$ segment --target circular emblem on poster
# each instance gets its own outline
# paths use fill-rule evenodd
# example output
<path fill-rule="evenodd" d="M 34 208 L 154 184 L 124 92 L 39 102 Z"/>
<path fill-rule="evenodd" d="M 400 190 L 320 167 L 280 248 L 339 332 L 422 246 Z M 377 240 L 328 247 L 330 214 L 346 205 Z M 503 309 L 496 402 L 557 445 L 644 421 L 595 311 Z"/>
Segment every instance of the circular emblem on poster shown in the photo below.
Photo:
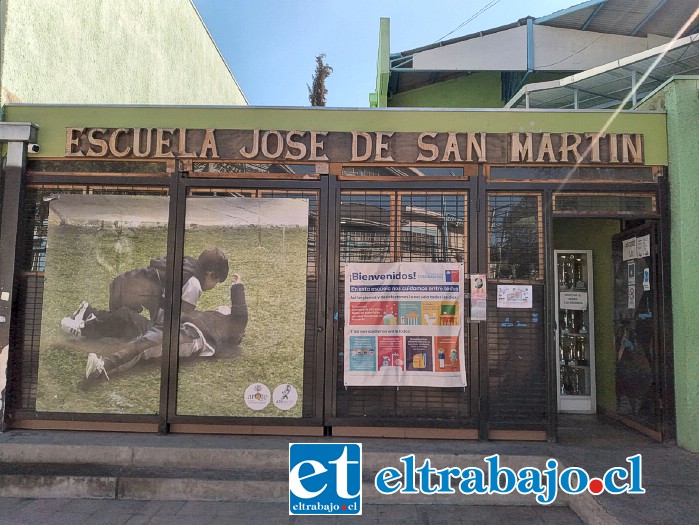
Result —
<path fill-rule="evenodd" d="M 244 395 L 246 404 L 250 409 L 258 411 L 264 409 L 269 404 L 271 397 L 269 389 L 267 386 L 261 383 L 253 383 L 246 388 Z"/>
<path fill-rule="evenodd" d="M 274 405 L 281 410 L 288 410 L 292 408 L 296 405 L 298 398 L 297 389 L 290 384 L 280 384 L 273 391 L 272 397 Z"/>

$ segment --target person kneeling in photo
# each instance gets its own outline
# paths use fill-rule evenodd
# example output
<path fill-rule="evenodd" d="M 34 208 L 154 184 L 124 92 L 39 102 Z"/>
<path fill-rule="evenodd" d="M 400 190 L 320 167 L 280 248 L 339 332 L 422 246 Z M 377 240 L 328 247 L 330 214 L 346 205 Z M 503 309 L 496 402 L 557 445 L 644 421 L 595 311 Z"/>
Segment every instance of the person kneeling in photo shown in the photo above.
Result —
<path fill-rule="evenodd" d="M 229 352 L 243 340 L 248 320 L 248 311 L 243 284 L 238 274 L 234 274 L 230 291 L 231 307 L 220 307 L 214 311 L 194 311 L 182 314 L 179 330 L 179 357 L 212 357 L 217 352 Z M 111 375 L 117 374 L 130 369 L 140 362 L 160 358 L 162 354 L 162 333 L 153 333 L 149 330 L 113 354 L 103 358 L 94 353 L 89 353 L 86 368 L 86 380 L 91 381 L 102 378 L 109 379 Z"/>
<path fill-rule="evenodd" d="M 93 340 L 105 338 L 115 338 L 127 341 L 143 335 L 153 327 L 162 326 L 166 284 L 167 259 L 163 257 L 151 260 L 148 267 L 131 270 L 115 277 L 109 285 L 109 310 L 101 310 L 93 307 L 84 300 L 72 316 L 62 318 L 61 329 L 72 338 Z M 202 252 L 197 259 L 186 255 L 182 261 L 182 313 L 187 314 L 193 312 L 202 293 L 213 289 L 216 285 L 225 281 L 229 271 L 229 264 L 226 255 L 215 247 L 209 247 Z M 140 314 L 144 308 L 149 313 L 150 319 Z"/>

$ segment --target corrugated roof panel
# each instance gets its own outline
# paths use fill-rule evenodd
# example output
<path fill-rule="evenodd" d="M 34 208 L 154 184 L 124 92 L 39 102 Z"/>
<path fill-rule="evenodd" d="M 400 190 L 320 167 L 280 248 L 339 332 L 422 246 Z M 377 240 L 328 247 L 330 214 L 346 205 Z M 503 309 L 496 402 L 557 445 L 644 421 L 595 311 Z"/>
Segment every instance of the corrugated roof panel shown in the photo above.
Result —
<path fill-rule="evenodd" d="M 663 46 L 556 81 L 525 86 L 505 107 L 526 107 L 535 108 L 571 108 L 576 106 L 570 100 L 577 98 L 577 107 L 581 109 L 615 107 L 623 100 L 640 101 L 673 75 L 699 73 L 699 35 L 694 35 L 680 39 L 666 54 Z M 631 91 L 635 81 L 637 94 L 632 98 Z"/>
<path fill-rule="evenodd" d="M 699 6 L 699 1 L 695 0 L 668 0 L 644 25 L 639 32 L 637 36 L 644 36 L 648 34 L 669 35 L 674 35 L 679 29 L 684 22 L 688 20 Z"/>
<path fill-rule="evenodd" d="M 561 28 L 573 29 L 577 30 L 581 29 L 586 22 L 595 12 L 598 7 L 598 4 L 593 4 L 588 7 L 580 8 L 572 7 L 558 12 L 562 14 L 556 17 L 556 13 L 537 19 L 536 23 L 553 26 Z M 550 21 L 545 20 L 550 19 Z"/>
<path fill-rule="evenodd" d="M 696 0 L 607 0 L 596 13 L 597 4 L 578 9 L 574 7 L 565 10 L 537 19 L 536 23 L 563 28 L 582 29 L 597 32 L 644 37 L 650 34 L 654 34 L 669 37 L 674 36 L 699 5 Z M 585 25 L 589 18 L 594 12 L 594 17 Z"/>
<path fill-rule="evenodd" d="M 659 0 L 609 0 L 604 6 L 592 22 L 587 28 L 588 31 L 631 35 L 634 29 L 638 26 L 657 4 Z"/>

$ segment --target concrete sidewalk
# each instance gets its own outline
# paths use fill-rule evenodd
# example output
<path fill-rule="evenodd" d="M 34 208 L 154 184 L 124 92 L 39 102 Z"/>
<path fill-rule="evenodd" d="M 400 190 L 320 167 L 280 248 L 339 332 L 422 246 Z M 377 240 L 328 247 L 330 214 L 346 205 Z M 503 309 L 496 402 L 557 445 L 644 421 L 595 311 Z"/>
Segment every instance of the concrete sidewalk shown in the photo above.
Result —
<path fill-rule="evenodd" d="M 51 523 L 32 516 L 43 513 L 57 523 L 82 523 L 87 516 L 92 523 L 257 523 L 319 523 L 350 522 L 350 518 L 327 519 L 288 516 L 288 442 L 356 441 L 364 443 L 364 515 L 358 523 L 522 523 L 630 523 L 695 523 L 699 514 L 699 456 L 669 444 L 659 444 L 624 426 L 590 416 L 564 416 L 559 425 L 559 443 L 519 442 L 474 442 L 470 441 L 310 438 L 173 434 L 169 435 L 49 431 L 11 431 L 0 435 L 0 496 L 14 496 L 0 500 L 0 523 Z M 626 457 L 642 453 L 644 495 L 561 495 L 557 506 L 543 507 L 522 496 L 380 496 L 373 486 L 373 473 L 382 466 L 399 466 L 399 457 L 411 453 L 432 459 L 434 467 L 483 465 L 483 457 L 496 453 L 513 468 L 556 458 L 563 466 L 583 467 L 594 477 L 613 467 L 626 465 Z M 232 512 L 236 520 L 226 519 Z"/>
<path fill-rule="evenodd" d="M 287 503 L 270 503 L 210 502 L 66 499 L 21 499 L 0 497 L 0 523 L 18 525 L 54 524 L 59 525 L 83 524 L 106 525 L 126 524 L 199 525 L 287 525 L 332 525 L 336 524 L 379 525 L 461 525 L 501 523 L 575 525 L 583 523 L 571 510 L 564 507 L 539 508 L 535 507 L 491 506 L 399 505 L 365 505 L 363 515 L 355 517 L 301 516 L 289 516 Z"/>

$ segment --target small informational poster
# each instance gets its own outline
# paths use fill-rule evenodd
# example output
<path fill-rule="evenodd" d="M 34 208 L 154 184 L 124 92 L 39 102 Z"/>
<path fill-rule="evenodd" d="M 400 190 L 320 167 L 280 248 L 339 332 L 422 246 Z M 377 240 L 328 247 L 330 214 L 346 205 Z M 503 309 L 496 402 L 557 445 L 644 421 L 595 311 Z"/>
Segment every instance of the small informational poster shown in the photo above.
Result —
<path fill-rule="evenodd" d="M 471 301 L 471 313 L 470 317 L 471 321 L 481 321 L 486 320 L 487 310 L 487 297 L 486 274 L 471 274 L 471 281 L 470 293 Z"/>
<path fill-rule="evenodd" d="M 623 261 L 633 260 L 637 258 L 637 238 L 634 238 L 623 241 L 622 257 Z"/>
<path fill-rule="evenodd" d="M 522 308 L 520 309 L 532 308 L 532 285 L 498 285 L 497 290 L 497 307 L 500 308 Z"/>
<path fill-rule="evenodd" d="M 648 268 L 644 268 L 643 273 L 643 290 L 646 291 L 650 291 L 651 287 L 650 282 L 650 269 Z"/>
<path fill-rule="evenodd" d="M 345 386 L 409 386 L 460 387 L 466 385 L 464 350 L 464 284 L 463 263 L 396 262 L 392 263 L 349 263 L 345 265 L 345 291 L 344 382 Z"/>
<path fill-rule="evenodd" d="M 587 292 L 568 291 L 560 292 L 559 302 L 559 306 L 561 309 L 578 310 L 587 310 L 588 304 L 588 296 Z"/>
<path fill-rule="evenodd" d="M 627 264 L 627 281 L 629 286 L 635 285 L 636 278 L 635 261 L 629 261 Z"/>
<path fill-rule="evenodd" d="M 637 258 L 649 257 L 651 253 L 650 246 L 650 235 L 645 235 L 637 238 Z"/>
<path fill-rule="evenodd" d="M 636 305 L 636 289 L 635 285 L 629 285 L 628 290 L 628 306 L 627 304 L 628 309 L 635 309 Z"/>

